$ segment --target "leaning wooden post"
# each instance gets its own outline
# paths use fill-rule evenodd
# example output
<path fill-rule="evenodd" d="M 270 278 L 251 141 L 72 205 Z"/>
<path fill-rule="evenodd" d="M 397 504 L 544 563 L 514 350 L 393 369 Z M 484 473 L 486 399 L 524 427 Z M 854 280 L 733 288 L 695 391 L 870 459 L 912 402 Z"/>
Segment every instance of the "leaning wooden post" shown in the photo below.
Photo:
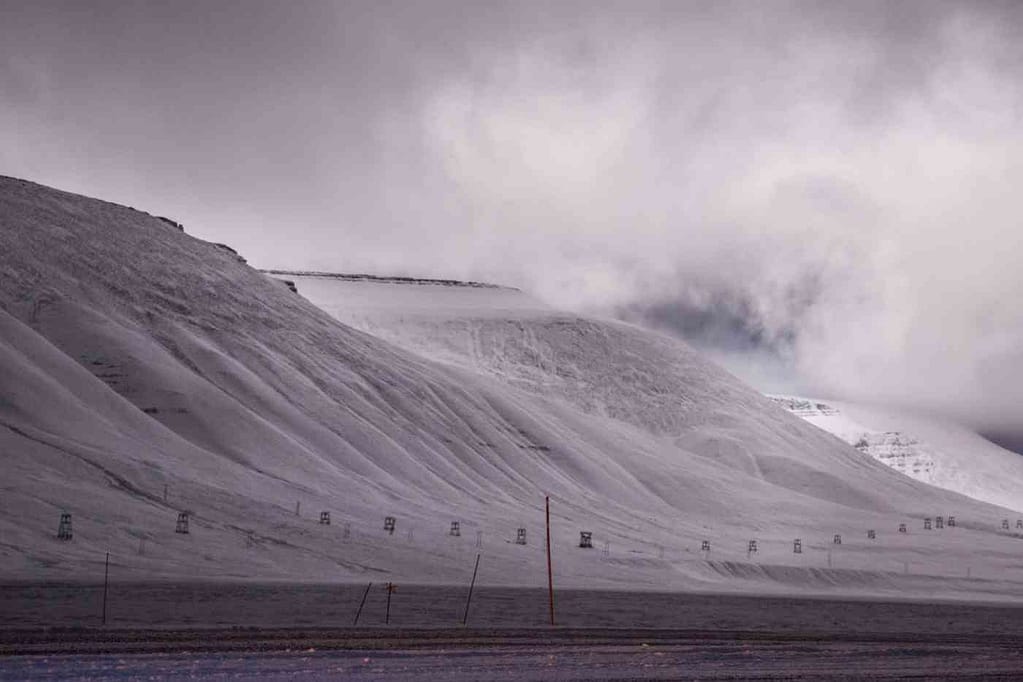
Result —
<path fill-rule="evenodd" d="M 356 614 L 354 619 L 353 626 L 357 625 L 362 611 L 373 583 L 371 581 L 367 586 L 367 587 L 364 593 Z"/>
<path fill-rule="evenodd" d="M 549 603 L 550 625 L 554 627 L 555 623 L 554 595 L 551 553 L 550 516 L 550 509 L 549 496 L 545 496 L 546 514 L 546 545 L 548 576 L 549 598 Z"/>
<path fill-rule="evenodd" d="M 102 624 L 105 625 L 107 620 L 107 604 L 108 586 L 109 564 L 109 553 L 107 551 L 105 561 L 104 588 L 103 596 L 102 619 Z"/>
<path fill-rule="evenodd" d="M 476 579 L 481 555 L 478 552 L 476 559 L 474 570 L 467 598 L 463 620 L 463 625 L 466 625 L 470 606 L 471 599 Z"/>
<path fill-rule="evenodd" d="M 389 619 L 391 600 L 391 596 L 394 588 L 392 583 L 388 581 L 387 586 L 387 597 L 385 617 L 385 624 L 389 624 Z"/>

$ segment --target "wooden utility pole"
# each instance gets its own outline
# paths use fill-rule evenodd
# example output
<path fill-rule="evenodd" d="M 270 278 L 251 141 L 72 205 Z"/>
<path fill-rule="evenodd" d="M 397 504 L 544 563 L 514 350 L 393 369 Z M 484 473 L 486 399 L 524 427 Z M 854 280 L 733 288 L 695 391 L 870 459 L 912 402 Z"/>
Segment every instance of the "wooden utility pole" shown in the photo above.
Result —
<path fill-rule="evenodd" d="M 367 586 L 359 606 L 354 619 L 353 626 L 357 625 L 362 611 L 364 606 L 373 583 L 371 581 Z"/>
<path fill-rule="evenodd" d="M 555 626 L 555 618 L 554 597 L 551 552 L 550 512 L 550 505 L 549 496 L 545 496 L 546 514 L 546 542 L 547 562 L 548 576 L 549 598 L 549 603 L 550 625 Z"/>
<path fill-rule="evenodd" d="M 105 559 L 104 587 L 103 596 L 102 624 L 105 625 L 107 620 L 107 602 L 108 588 L 109 566 L 109 552 L 107 552 Z"/>
<path fill-rule="evenodd" d="M 478 553 L 476 558 L 474 570 L 467 598 L 463 619 L 463 626 L 467 624 L 467 620 L 469 612 L 469 609 L 476 579 L 481 555 Z"/>

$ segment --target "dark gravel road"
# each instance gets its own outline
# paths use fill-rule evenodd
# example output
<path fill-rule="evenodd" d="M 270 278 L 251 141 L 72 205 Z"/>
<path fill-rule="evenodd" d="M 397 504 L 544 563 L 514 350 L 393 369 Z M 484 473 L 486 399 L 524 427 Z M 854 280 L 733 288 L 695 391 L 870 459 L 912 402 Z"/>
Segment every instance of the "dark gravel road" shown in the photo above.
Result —
<path fill-rule="evenodd" d="M 216 584 L 139 584 L 111 586 L 107 626 L 98 623 L 101 603 L 94 585 L 0 585 L 0 680 L 45 679 L 259 679 L 462 680 L 852 679 L 1023 680 L 1023 608 L 1005 605 L 636 592 L 565 591 L 558 594 L 558 628 L 546 627 L 547 607 L 544 591 L 483 587 L 473 599 L 468 628 L 460 625 L 466 592 L 458 587 L 404 586 L 392 596 L 390 623 L 386 624 L 386 595 L 372 591 L 358 627 L 351 625 L 365 586 Z"/>
<path fill-rule="evenodd" d="M 482 680 L 688 680 L 692 679 L 815 680 L 871 679 L 876 680 L 966 679 L 991 680 L 1018 680 L 1023 674 L 1020 648 L 980 643 L 962 644 L 734 641 L 701 641 L 666 644 L 548 644 L 462 647 L 449 646 L 418 649 L 318 650 L 314 647 L 275 653 L 245 652 L 46 656 L 23 656 L 0 659 L 0 680 L 144 679 L 191 680 L 253 679 L 258 680 L 296 679 L 411 680 L 433 679 L 456 682 Z"/>

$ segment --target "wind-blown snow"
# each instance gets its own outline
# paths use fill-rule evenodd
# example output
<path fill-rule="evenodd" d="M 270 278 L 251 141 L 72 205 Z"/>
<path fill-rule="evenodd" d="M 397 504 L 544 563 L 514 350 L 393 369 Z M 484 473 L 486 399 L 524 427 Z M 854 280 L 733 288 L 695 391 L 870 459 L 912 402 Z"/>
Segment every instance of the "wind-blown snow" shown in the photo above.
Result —
<path fill-rule="evenodd" d="M 7 577 L 95 577 L 107 549 L 119 578 L 151 576 L 355 580 L 378 577 L 419 582 L 461 582 L 469 576 L 477 530 L 486 560 L 481 581 L 537 585 L 545 578 L 541 548 L 543 494 L 552 496 L 556 578 L 561 584 L 654 587 L 903 591 L 913 584 L 890 574 L 912 563 L 914 573 L 943 574 L 978 546 L 991 583 L 945 583 L 953 594 L 1014 590 L 1005 571 L 1016 545 L 996 528 L 1004 511 L 906 478 L 779 408 L 676 341 L 631 326 L 560 313 L 512 290 L 296 277 L 298 295 L 215 244 L 203 242 L 146 213 L 8 178 L 0 178 L 0 437 L 4 476 L 0 507 L 0 574 Z M 964 523 L 940 537 L 916 532 L 921 516 L 956 513 Z M 73 513 L 75 540 L 61 543 L 53 537 L 60 510 Z M 848 537 L 830 573 L 821 564 L 834 532 Z M 179 510 L 192 513 L 191 534 L 172 532 Z M 594 531 L 595 551 L 574 548 L 580 530 Z M 524 548 L 511 543 L 517 527 L 527 527 L 531 543 Z M 398 517 L 397 533 L 387 536 L 380 527 L 386 514 Z M 746 564 L 746 542 L 757 538 L 762 551 Z M 791 538 L 804 537 L 807 553 L 793 558 Z M 698 549 L 703 538 L 714 543 L 709 563 Z M 462 523 L 460 539 L 445 534 L 452 519 Z M 915 527 L 906 537 L 893 532 L 900 520 Z M 316 524 L 320 510 L 332 512 L 332 525 Z M 866 528 L 878 528 L 878 541 L 863 540 Z M 324 311 L 371 332 L 357 331 Z"/>

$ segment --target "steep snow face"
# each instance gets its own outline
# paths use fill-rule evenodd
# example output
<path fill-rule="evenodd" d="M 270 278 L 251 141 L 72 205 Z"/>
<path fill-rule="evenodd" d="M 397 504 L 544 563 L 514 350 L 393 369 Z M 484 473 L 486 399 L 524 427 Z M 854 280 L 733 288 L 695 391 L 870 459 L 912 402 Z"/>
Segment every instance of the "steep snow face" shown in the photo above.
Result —
<path fill-rule="evenodd" d="M 554 310 L 523 293 L 510 289 L 480 290 L 454 286 L 444 288 L 416 286 L 406 282 L 359 281 L 344 277 L 287 275 L 295 279 L 300 292 L 335 317 L 415 353 L 481 375 L 611 422 L 621 422 L 675 445 L 682 460 L 691 454 L 781 488 L 780 497 L 796 491 L 855 506 L 867 487 L 871 492 L 873 505 L 900 507 L 909 491 L 889 492 L 890 478 L 878 489 L 865 482 L 877 473 L 866 461 L 782 417 L 770 402 L 673 339 L 613 321 L 585 318 Z M 884 449 L 895 458 L 906 449 L 898 437 L 878 434 L 876 453 Z M 802 401 L 804 413 L 837 414 L 835 409 Z M 923 515 L 944 516 L 950 512 L 932 511 Z"/>
<path fill-rule="evenodd" d="M 494 583 L 543 584 L 543 495 L 552 496 L 556 578 L 562 584 L 704 589 L 913 590 L 885 575 L 911 561 L 916 572 L 942 575 L 955 557 L 980 547 L 1000 593 L 1015 589 L 1002 570 L 1013 560 L 997 527 L 1003 511 L 906 479 L 783 411 L 674 341 L 627 326 L 558 313 L 509 290 L 348 282 L 340 297 L 391 316 L 375 330 L 396 344 L 346 326 L 310 302 L 313 279 L 291 276 L 302 295 L 249 267 L 233 252 L 191 237 L 167 222 L 132 209 L 0 177 L 0 452 L 4 458 L 0 518 L 0 577 L 99 578 L 104 551 L 110 550 L 116 579 L 166 576 L 311 580 L 390 579 L 423 582 L 463 582 L 477 550 L 487 557 L 480 580 Z M 969 519 L 970 544 L 889 533 L 873 544 L 846 542 L 843 568 L 868 571 L 851 581 L 816 569 L 833 532 L 862 538 L 865 528 L 891 528 L 940 510 Z M 759 560 L 794 567 L 782 572 L 707 560 L 700 542 L 711 540 L 715 558 L 746 563 L 749 538 L 760 540 Z M 74 540 L 62 543 L 53 537 L 61 510 L 74 516 Z M 576 549 L 580 530 L 592 530 L 597 551 Z M 792 558 L 791 537 L 804 536 L 808 555 Z M 190 534 L 173 532 L 181 512 L 189 514 Z M 524 548 L 511 541 L 522 526 L 532 539 Z M 395 534 L 383 532 L 385 515 L 397 517 Z M 320 511 L 331 511 L 331 525 L 317 524 Z M 976 593 L 976 587 L 947 584 L 959 593 Z M 447 534 L 455 519 L 461 523 L 461 536 Z"/>
<path fill-rule="evenodd" d="M 854 506 L 884 507 L 888 500 L 848 482 L 870 470 L 879 473 L 871 462 L 786 415 L 763 397 L 677 340 L 622 323 L 582 317 L 551 309 L 527 295 L 514 290 L 451 286 L 439 288 L 405 283 L 370 282 L 291 273 L 303 295 L 339 319 L 421 355 L 450 364 L 571 407 L 598 418 L 630 425 L 711 461 L 787 489 Z"/>
<path fill-rule="evenodd" d="M 1016 510 L 1023 510 L 1023 457 L 994 444 L 966 428 L 950 422 L 922 415 L 913 415 L 891 408 L 872 407 L 841 402 L 823 401 L 791 396 L 770 396 L 773 401 L 812 424 L 838 437 L 881 462 L 915 479 L 981 500 Z"/>

